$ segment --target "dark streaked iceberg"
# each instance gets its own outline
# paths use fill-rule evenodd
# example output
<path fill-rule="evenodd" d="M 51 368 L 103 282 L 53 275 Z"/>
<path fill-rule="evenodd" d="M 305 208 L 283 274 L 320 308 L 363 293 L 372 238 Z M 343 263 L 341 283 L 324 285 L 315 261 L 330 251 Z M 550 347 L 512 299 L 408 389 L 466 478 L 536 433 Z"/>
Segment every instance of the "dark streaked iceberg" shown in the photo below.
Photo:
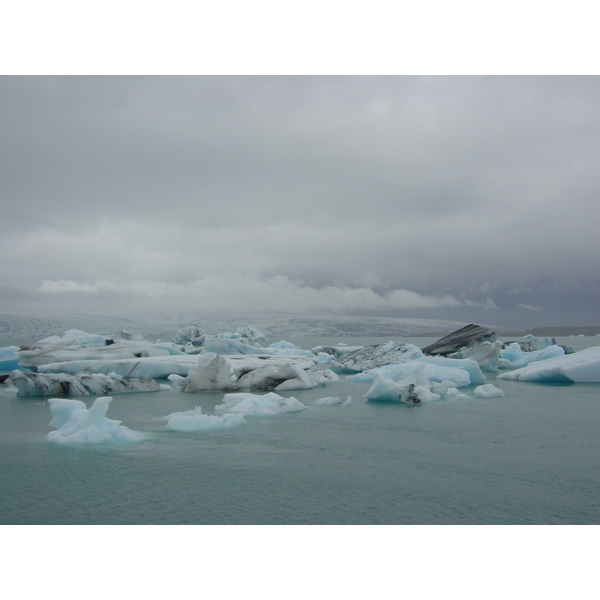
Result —
<path fill-rule="evenodd" d="M 463 348 L 470 347 L 483 342 L 495 342 L 497 337 L 497 332 L 481 325 L 471 324 L 451 333 L 422 349 L 424 354 L 445 356 L 457 352 Z"/>

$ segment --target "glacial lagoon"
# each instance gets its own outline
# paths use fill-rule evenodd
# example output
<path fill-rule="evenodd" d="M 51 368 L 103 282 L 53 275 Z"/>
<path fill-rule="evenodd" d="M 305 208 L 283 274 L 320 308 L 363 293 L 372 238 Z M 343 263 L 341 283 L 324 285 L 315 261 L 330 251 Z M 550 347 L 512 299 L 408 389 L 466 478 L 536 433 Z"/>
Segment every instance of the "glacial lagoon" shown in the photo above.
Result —
<path fill-rule="evenodd" d="M 224 393 L 184 393 L 177 389 L 114 395 L 106 416 L 143 435 L 142 442 L 62 446 L 46 442 L 52 416 L 47 397 L 0 396 L 0 524 L 175 524 L 218 525 L 353 524 L 357 525 L 462 524 L 600 524 L 600 451 L 598 440 L 600 417 L 600 384 L 542 384 L 497 379 L 493 373 L 486 373 L 487 381 L 504 391 L 505 397 L 481 398 L 474 395 L 472 386 L 460 389 L 469 397 L 413 406 L 364 400 L 370 384 L 344 380 L 312 389 L 281 392 L 282 397 L 293 397 L 306 406 L 305 410 L 269 416 L 247 416 L 245 424 L 224 429 L 186 433 L 167 430 L 165 416 L 201 407 L 202 413 L 212 416 Z M 288 340 L 306 350 L 322 344 L 387 342 L 390 338 L 303 338 Z M 576 349 L 598 345 L 599 337 L 557 338 Z M 401 338 L 422 348 L 433 338 Z M 345 404 L 318 404 L 325 397 L 339 397 Z M 95 397 L 81 397 L 89 408 Z"/>

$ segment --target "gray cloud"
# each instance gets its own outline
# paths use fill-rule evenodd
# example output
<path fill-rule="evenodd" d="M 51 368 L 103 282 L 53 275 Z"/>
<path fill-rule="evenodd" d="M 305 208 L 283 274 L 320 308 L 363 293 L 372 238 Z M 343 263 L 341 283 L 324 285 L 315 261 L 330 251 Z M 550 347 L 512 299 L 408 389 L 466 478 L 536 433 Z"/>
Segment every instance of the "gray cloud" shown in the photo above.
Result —
<path fill-rule="evenodd" d="M 0 284 L 12 308 L 19 297 L 47 306 L 66 302 L 88 306 L 137 302 L 141 306 L 229 307 L 233 310 L 268 306 L 270 310 L 335 310 L 364 310 L 396 311 L 435 318 L 464 318 L 462 310 L 484 309 L 488 322 L 545 324 L 545 319 L 589 317 L 599 308 L 598 243 L 597 238 L 600 142 L 600 79 L 596 77 L 1 77 L 0 82 L 0 199 L 4 229 L 1 244 Z"/>

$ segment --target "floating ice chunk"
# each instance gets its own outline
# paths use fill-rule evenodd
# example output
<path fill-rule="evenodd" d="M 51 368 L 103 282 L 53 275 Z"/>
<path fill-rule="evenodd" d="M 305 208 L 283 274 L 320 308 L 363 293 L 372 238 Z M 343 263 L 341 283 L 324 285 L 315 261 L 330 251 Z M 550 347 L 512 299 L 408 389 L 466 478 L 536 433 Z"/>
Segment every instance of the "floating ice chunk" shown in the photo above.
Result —
<path fill-rule="evenodd" d="M 9 346 L 7 347 L 0 348 L 0 372 L 11 371 L 18 368 L 18 356 L 19 346 Z"/>
<path fill-rule="evenodd" d="M 239 414 L 227 413 L 221 416 L 202 414 L 201 407 L 195 407 L 193 410 L 182 412 L 173 413 L 164 418 L 167 420 L 167 429 L 175 431 L 186 432 L 204 431 L 231 428 L 246 423 L 244 417 Z"/>
<path fill-rule="evenodd" d="M 466 371 L 469 375 L 470 383 L 475 385 L 485 383 L 486 378 L 481 369 L 476 361 L 467 358 L 463 359 L 451 358 L 447 358 L 440 356 L 428 356 L 416 359 L 416 362 L 422 362 L 428 365 L 433 365 L 454 368 Z"/>
<path fill-rule="evenodd" d="M 505 347 L 500 353 L 500 357 L 505 362 L 501 366 L 504 368 L 520 368 L 526 366 L 531 363 L 559 356 L 564 356 L 565 352 L 563 347 L 556 345 L 550 345 L 546 346 L 541 349 L 532 351 L 523 351 L 521 345 L 517 342 L 513 342 Z"/>
<path fill-rule="evenodd" d="M 475 396 L 483 398 L 488 398 L 501 397 L 505 396 L 505 392 L 498 388 L 492 384 L 485 384 L 475 388 L 474 393 Z"/>
<path fill-rule="evenodd" d="M 273 415 L 304 410 L 306 406 L 293 397 L 285 398 L 273 392 L 263 395 L 257 395 L 249 393 L 230 393 L 224 395 L 224 404 L 215 406 L 215 410 L 235 413 L 244 416 L 262 416 Z"/>
<path fill-rule="evenodd" d="M 340 405 L 344 402 L 338 397 L 325 397 L 319 399 L 314 402 L 313 401 L 313 405 L 335 405 L 340 404 Z"/>
<path fill-rule="evenodd" d="M 110 361 L 148 357 L 164 357 L 172 355 L 185 355 L 185 353 L 177 349 L 171 344 L 151 344 L 147 342 L 120 340 L 111 344 L 100 347 L 92 346 L 75 346 L 63 347 L 59 345 L 18 351 L 19 365 L 26 368 L 39 368 L 45 365 L 75 361 Z"/>
<path fill-rule="evenodd" d="M 465 347 L 454 353 L 447 355 L 448 358 L 465 359 L 470 359 L 476 361 L 479 365 L 482 371 L 496 372 L 500 368 L 498 364 L 503 345 L 502 342 L 496 341 L 492 342 L 488 341 L 483 341 L 469 347 Z"/>
<path fill-rule="evenodd" d="M 365 395 L 368 400 L 401 402 L 409 404 L 429 403 L 439 401 L 445 396 L 455 397 L 458 391 L 451 380 L 444 380 L 437 382 L 431 382 L 428 378 L 426 372 L 427 365 L 417 361 L 401 366 L 410 368 L 400 380 L 396 381 L 393 376 L 393 372 L 388 368 L 375 369 L 375 376 L 372 386 Z"/>
<path fill-rule="evenodd" d="M 230 366 L 227 362 L 224 357 L 213 353 L 205 355 L 200 355 L 198 359 L 198 366 L 189 372 L 186 385 L 185 392 L 191 392 L 226 390 L 237 389 L 238 386 L 232 382 L 232 371 Z"/>
<path fill-rule="evenodd" d="M 496 332 L 484 326 L 474 324 L 470 324 L 449 334 L 424 348 L 423 349 L 423 354 L 442 355 L 447 355 L 457 352 L 466 347 L 471 347 L 479 344 L 485 341 L 496 342 Z"/>
<path fill-rule="evenodd" d="M 193 355 L 183 354 L 179 355 L 167 355 L 151 357 L 99 360 L 77 360 L 47 364 L 38 367 L 38 372 L 53 373 L 70 373 L 74 374 L 87 373 L 100 373 L 105 374 L 116 373 L 124 378 L 159 379 L 164 379 L 173 374 L 187 376 L 190 370 L 197 367 L 198 355 Z"/>
<path fill-rule="evenodd" d="M 13 370 L 8 378 L 9 383 L 17 389 L 20 396 L 50 396 L 54 395 L 65 396 L 114 394 L 130 392 L 148 392 L 160 390 L 160 386 L 154 379 L 125 379 L 113 373 L 109 375 L 97 374 L 86 374 L 76 375 L 65 373 L 54 374 L 44 373 L 27 373 L 17 370 Z"/>
<path fill-rule="evenodd" d="M 416 365 L 420 364 L 424 364 L 423 375 L 427 381 L 440 383 L 446 381 L 450 382 L 455 387 L 464 387 L 472 384 L 471 373 L 475 368 L 479 369 L 476 363 L 472 361 L 464 368 L 465 364 L 456 359 L 435 358 L 436 361 L 446 361 L 446 365 L 456 365 L 454 366 L 448 366 L 426 363 L 422 363 L 420 359 L 415 361 L 399 365 L 390 365 L 371 370 L 358 374 L 346 377 L 346 380 L 361 382 L 373 382 L 375 377 L 378 372 L 385 371 L 389 372 L 393 381 L 399 381 L 404 379 L 412 373 Z M 485 377 L 482 381 L 477 379 L 476 383 L 483 383 Z M 484 377 L 480 370 L 479 374 Z"/>
<path fill-rule="evenodd" d="M 342 406 L 348 406 L 352 404 L 353 402 L 353 400 L 351 396 L 349 395 L 346 400 L 342 403 Z"/>
<path fill-rule="evenodd" d="M 595 346 L 574 353 L 538 361 L 516 370 L 499 375 L 497 379 L 503 379 L 523 381 L 546 382 L 595 383 L 600 383 L 600 346 Z"/>
<path fill-rule="evenodd" d="M 48 400 L 53 417 L 49 424 L 58 430 L 47 433 L 46 440 L 53 443 L 68 444 L 122 442 L 137 442 L 143 440 L 144 436 L 121 425 L 119 421 L 109 419 L 105 417 L 112 397 L 98 397 L 88 410 L 82 401 L 57 398 L 52 398 Z"/>

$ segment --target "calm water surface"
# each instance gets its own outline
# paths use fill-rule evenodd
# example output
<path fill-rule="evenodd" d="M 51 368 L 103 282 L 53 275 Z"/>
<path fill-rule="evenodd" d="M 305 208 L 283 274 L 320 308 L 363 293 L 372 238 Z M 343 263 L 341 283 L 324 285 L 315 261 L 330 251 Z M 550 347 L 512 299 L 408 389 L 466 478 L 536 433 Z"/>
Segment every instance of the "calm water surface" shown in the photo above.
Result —
<path fill-rule="evenodd" d="M 498 380 L 488 373 L 488 380 L 507 392 L 505 398 L 477 399 L 470 388 L 462 388 L 472 398 L 415 406 L 368 402 L 362 397 L 370 385 L 342 381 L 324 388 L 286 393 L 310 407 L 304 411 L 269 417 L 248 417 L 246 425 L 223 431 L 184 433 L 166 431 L 164 416 L 199 406 L 208 414 L 221 402 L 223 394 L 187 394 L 176 391 L 115 395 L 107 416 L 146 436 L 144 443 L 62 447 L 45 442 L 51 416 L 47 399 L 0 396 L 0 524 L 600 524 L 599 384 L 549 385 Z M 388 340 L 379 338 L 344 339 L 302 338 L 289 340 L 307 349 L 322 343 L 343 341 L 351 345 Z M 351 406 L 312 406 L 313 401 L 326 396 L 353 397 Z M 600 344 L 600 338 L 559 338 L 577 349 Z M 404 338 L 422 347 L 433 338 Z M 82 398 L 90 406 L 94 398 Z"/>

